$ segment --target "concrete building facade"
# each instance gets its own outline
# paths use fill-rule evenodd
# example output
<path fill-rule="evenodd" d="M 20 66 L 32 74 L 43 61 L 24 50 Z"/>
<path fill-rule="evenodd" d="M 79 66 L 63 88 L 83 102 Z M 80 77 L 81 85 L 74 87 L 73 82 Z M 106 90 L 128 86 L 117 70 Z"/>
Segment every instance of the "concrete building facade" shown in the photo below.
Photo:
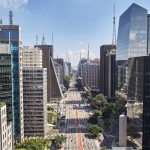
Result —
<path fill-rule="evenodd" d="M 43 62 L 42 64 L 43 68 L 47 68 L 47 103 L 55 103 L 60 102 L 60 99 L 61 101 L 63 94 L 62 96 L 62 91 L 57 77 L 56 72 L 54 65 L 53 58 L 53 45 L 36 45 L 33 47 L 38 48 L 40 49 L 38 50 L 42 50 L 42 58 Z"/>
<path fill-rule="evenodd" d="M 85 63 L 81 65 L 81 73 L 82 85 L 88 88 L 92 91 L 99 91 L 99 65 L 94 63 L 89 60 L 90 61 L 88 61 Z"/>
<path fill-rule="evenodd" d="M 40 50 L 36 48 L 24 48 L 23 51 L 23 88 L 24 108 L 24 135 L 27 137 L 44 137 L 46 136 L 47 116 L 47 104 L 46 106 L 47 100 L 47 70 L 46 68 L 42 68 L 42 50 Z"/>
<path fill-rule="evenodd" d="M 4 102 L 0 101 L 0 149 L 3 150 L 13 150 L 13 141 L 12 122 L 7 122 L 7 113 L 6 106 Z"/>

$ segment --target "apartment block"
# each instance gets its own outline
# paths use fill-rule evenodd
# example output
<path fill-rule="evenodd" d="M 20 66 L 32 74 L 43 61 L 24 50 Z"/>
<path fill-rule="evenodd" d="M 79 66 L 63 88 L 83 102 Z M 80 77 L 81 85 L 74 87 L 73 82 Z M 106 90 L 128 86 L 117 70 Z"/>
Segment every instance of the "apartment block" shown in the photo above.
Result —
<path fill-rule="evenodd" d="M 6 104 L 4 102 L 0 101 L 0 150 L 13 150 L 13 142 L 12 138 L 13 140 L 12 129 L 12 122 L 7 122 L 7 115 Z"/>
<path fill-rule="evenodd" d="M 47 99 L 47 70 L 46 68 L 42 68 L 42 51 L 38 49 L 34 48 L 24 47 L 23 52 L 23 88 L 24 108 L 24 133 L 25 137 L 44 137 L 46 136 L 47 116 L 47 105 L 46 107 Z"/>

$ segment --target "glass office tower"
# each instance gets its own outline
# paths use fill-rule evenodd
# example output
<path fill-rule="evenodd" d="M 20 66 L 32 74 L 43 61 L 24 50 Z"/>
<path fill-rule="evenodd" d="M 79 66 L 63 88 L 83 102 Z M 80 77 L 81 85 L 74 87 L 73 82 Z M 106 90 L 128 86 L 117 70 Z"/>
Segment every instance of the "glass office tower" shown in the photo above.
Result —
<path fill-rule="evenodd" d="M 141 56 L 146 56 L 147 54 L 147 10 L 144 8 L 134 3 L 120 16 L 118 32 L 117 47 L 117 51 L 116 56 L 117 64 L 116 64 L 118 69 L 117 71 L 118 73 L 122 72 L 117 78 L 119 82 L 117 84 L 117 88 L 120 90 L 127 92 L 128 84 L 128 69 L 127 69 L 129 64 L 128 63 L 128 58 L 131 58 Z"/>
<path fill-rule="evenodd" d="M 146 56 L 147 54 L 147 10 L 138 5 L 134 3 L 120 16 L 118 33 L 117 46 L 117 54 L 116 59 L 119 60 L 128 60 L 128 58 L 136 57 L 141 56 Z"/>
<path fill-rule="evenodd" d="M 135 129 L 134 133 L 128 132 L 129 135 L 134 134 L 132 140 L 128 137 L 128 144 L 131 144 L 127 146 L 132 146 L 136 143 L 134 148 L 138 149 L 149 150 L 150 132 L 149 119 L 150 113 L 149 108 L 150 104 L 149 87 L 149 81 L 150 77 L 149 68 L 150 57 L 148 56 L 149 50 L 150 33 L 149 29 L 150 25 L 150 19 L 148 13 L 146 9 L 134 3 L 120 16 L 119 24 L 117 44 L 117 53 L 116 58 L 117 62 L 118 82 L 118 90 L 122 93 L 124 92 L 127 97 L 127 113 L 128 119 L 127 123 L 128 129 L 133 127 Z M 126 86 L 126 89 L 122 88 Z"/>
<path fill-rule="evenodd" d="M 22 47 L 21 34 L 21 30 L 19 26 L 15 25 L 0 25 L 0 43 L 4 43 L 9 44 L 10 41 L 10 46 L 12 58 L 12 74 L 13 82 L 12 80 L 13 100 L 13 108 L 14 106 L 13 115 L 13 129 L 14 135 L 16 140 L 23 141 L 24 137 L 24 133 L 23 112 L 23 92 L 22 73 L 22 55 L 21 51 Z"/>
<path fill-rule="evenodd" d="M 10 49 L 8 44 L 0 44 L 0 100 L 5 102 L 6 103 L 7 111 L 7 121 L 12 121 L 13 119 L 13 110 L 12 93 L 12 79 L 11 62 L 11 54 Z"/>

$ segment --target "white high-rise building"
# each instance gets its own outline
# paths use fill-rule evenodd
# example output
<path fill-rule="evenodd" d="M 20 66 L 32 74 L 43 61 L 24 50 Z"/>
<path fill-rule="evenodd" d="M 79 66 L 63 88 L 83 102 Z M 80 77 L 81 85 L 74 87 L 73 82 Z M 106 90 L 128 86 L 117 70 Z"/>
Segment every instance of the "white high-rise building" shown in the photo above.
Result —
<path fill-rule="evenodd" d="M 23 49 L 23 66 L 22 64 L 23 68 L 27 68 L 25 67 L 30 68 L 28 67 L 33 68 L 38 67 L 42 68 L 42 51 L 36 48 L 31 48 L 27 46 L 26 45 Z"/>
<path fill-rule="evenodd" d="M 23 52 L 23 89 L 24 109 L 24 135 L 27 137 L 44 137 L 46 136 L 47 116 L 47 105 L 46 107 L 47 99 L 47 70 L 46 68 L 42 68 L 42 51 L 38 49 L 34 48 L 24 47 Z"/>
<path fill-rule="evenodd" d="M 0 101 L 0 150 L 12 150 L 13 148 L 12 133 L 12 124 L 11 122 L 7 122 L 7 112 L 5 103 L 4 103 Z"/>

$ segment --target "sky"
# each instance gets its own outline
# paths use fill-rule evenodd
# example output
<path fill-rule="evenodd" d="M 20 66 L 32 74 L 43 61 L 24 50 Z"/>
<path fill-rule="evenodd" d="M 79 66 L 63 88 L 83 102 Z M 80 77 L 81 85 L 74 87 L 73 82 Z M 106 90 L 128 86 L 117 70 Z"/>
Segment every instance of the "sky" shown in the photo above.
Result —
<path fill-rule="evenodd" d="M 8 24 L 8 14 L 9 10 L 13 10 L 13 23 L 21 26 L 22 30 L 22 37 L 23 45 L 33 46 L 36 42 L 36 35 L 38 35 L 38 43 L 41 44 L 42 38 L 44 34 L 46 43 L 47 44 L 52 44 L 52 34 L 53 32 L 54 46 L 54 57 L 63 57 L 66 61 L 66 52 L 68 53 L 70 61 L 71 61 L 73 66 L 77 66 L 78 62 L 80 58 L 80 51 L 81 53 L 81 57 L 87 57 L 87 53 L 88 45 L 89 43 L 90 57 L 91 59 L 100 57 L 100 46 L 104 44 L 112 44 L 113 16 L 113 10 L 114 0 L 0 0 L 0 17 L 3 21 L 3 24 Z M 150 12 L 150 0 L 116 0 L 116 33 L 118 29 L 119 16 L 134 2 L 145 8 Z"/>

